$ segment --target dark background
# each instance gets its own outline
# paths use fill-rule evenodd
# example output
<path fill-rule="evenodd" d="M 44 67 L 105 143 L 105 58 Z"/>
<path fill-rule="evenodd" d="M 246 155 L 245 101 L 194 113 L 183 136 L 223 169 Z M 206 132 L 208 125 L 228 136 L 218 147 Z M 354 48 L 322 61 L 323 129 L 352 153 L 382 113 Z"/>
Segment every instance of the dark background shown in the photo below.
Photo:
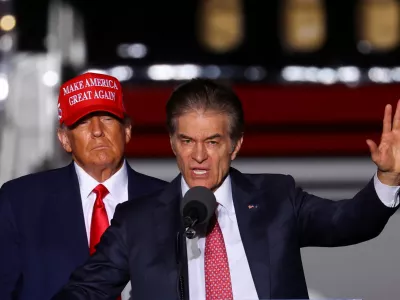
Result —
<path fill-rule="evenodd" d="M 189 62 L 202 64 L 261 65 L 271 69 L 278 69 L 284 66 L 293 64 L 323 66 L 329 65 L 333 66 L 350 64 L 362 67 L 369 67 L 375 65 L 390 66 L 398 63 L 399 49 L 385 53 L 361 54 L 357 49 L 357 6 L 360 1 L 326 1 L 328 39 L 323 48 L 316 52 L 308 54 L 289 53 L 282 48 L 280 41 L 281 25 L 280 3 L 285 1 L 273 0 L 264 1 L 254 0 L 244 1 L 245 23 L 246 30 L 244 43 L 236 50 L 220 55 L 210 53 L 199 45 L 196 33 L 196 14 L 199 1 L 176 0 L 172 1 L 123 1 L 119 0 L 109 1 L 69 0 L 83 15 L 87 40 L 89 63 L 93 65 L 103 65 L 119 63 L 123 60 L 116 55 L 116 46 L 121 43 L 142 43 L 148 46 L 150 55 L 139 61 L 133 61 L 136 64 L 173 63 Z M 47 1 L 43 0 L 34 1 L 26 0 L 18 0 L 15 5 L 19 31 L 19 50 L 27 50 L 44 51 L 43 39 L 46 33 Z"/>

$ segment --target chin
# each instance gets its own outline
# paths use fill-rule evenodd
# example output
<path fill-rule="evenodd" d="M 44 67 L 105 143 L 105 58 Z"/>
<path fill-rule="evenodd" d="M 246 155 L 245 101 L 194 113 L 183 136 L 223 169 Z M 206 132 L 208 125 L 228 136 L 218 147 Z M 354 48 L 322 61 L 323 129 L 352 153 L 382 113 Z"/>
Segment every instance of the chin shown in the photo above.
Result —
<path fill-rule="evenodd" d="M 206 180 L 198 179 L 193 179 L 188 182 L 189 187 L 201 186 L 210 189 L 214 186 L 213 184 Z"/>
<path fill-rule="evenodd" d="M 113 160 L 115 156 L 111 151 L 103 150 L 104 151 L 99 151 L 96 153 L 94 153 L 91 155 L 95 161 L 100 161 L 98 162 L 105 161 L 109 161 Z"/>
<path fill-rule="evenodd" d="M 104 156 L 106 157 L 95 157 L 97 158 L 93 160 L 93 164 L 101 166 L 103 165 L 106 166 L 111 165 L 115 163 L 115 160 L 108 156 Z"/>

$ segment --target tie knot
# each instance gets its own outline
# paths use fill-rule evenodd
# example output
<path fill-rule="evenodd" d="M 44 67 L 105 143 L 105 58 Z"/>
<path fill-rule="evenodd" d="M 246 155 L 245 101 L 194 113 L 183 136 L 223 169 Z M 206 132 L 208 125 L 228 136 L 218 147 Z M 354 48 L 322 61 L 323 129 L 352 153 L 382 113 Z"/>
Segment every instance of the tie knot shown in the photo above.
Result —
<path fill-rule="evenodd" d="M 93 193 L 95 193 L 98 199 L 99 197 L 102 201 L 103 200 L 105 196 L 110 192 L 108 190 L 104 185 L 100 184 L 98 185 L 93 189 Z"/>

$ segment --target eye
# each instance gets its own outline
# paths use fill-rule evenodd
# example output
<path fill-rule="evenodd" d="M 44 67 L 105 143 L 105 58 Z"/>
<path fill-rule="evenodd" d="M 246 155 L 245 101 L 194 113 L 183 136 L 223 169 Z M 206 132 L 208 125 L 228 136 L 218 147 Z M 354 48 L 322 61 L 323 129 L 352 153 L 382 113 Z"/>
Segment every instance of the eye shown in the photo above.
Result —
<path fill-rule="evenodd" d="M 78 126 L 88 124 L 89 122 L 89 120 L 88 119 L 84 119 L 80 121 L 78 125 Z"/>
<path fill-rule="evenodd" d="M 208 144 L 211 145 L 216 145 L 219 143 L 216 141 L 209 141 Z"/>
<path fill-rule="evenodd" d="M 184 139 L 183 138 L 182 143 L 186 144 L 190 144 L 191 140 L 189 139 Z"/>

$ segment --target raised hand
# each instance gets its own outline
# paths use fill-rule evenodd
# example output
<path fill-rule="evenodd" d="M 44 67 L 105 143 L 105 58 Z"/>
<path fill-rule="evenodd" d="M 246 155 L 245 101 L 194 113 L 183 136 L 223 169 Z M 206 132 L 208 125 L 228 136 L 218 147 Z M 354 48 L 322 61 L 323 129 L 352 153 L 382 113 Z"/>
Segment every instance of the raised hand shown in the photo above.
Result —
<path fill-rule="evenodd" d="M 392 121 L 392 107 L 390 104 L 386 105 L 383 120 L 383 129 L 380 144 L 378 145 L 373 141 L 368 139 L 367 141 L 371 154 L 371 158 L 378 168 L 378 177 L 382 183 L 393 186 L 400 185 L 400 101 L 399 99 L 393 119 Z"/>

